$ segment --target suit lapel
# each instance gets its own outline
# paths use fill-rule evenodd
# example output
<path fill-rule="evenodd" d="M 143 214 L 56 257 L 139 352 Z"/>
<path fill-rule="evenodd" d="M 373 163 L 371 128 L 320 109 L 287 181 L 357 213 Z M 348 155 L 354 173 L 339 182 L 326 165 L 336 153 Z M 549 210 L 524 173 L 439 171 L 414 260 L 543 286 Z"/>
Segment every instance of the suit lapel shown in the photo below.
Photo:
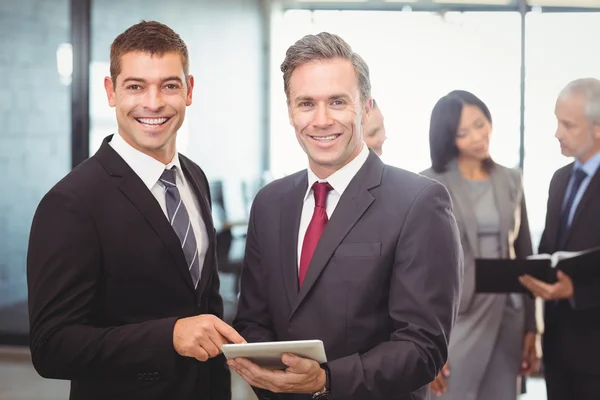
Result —
<path fill-rule="evenodd" d="M 199 296 L 203 293 L 214 269 L 213 267 L 215 260 L 215 237 L 210 204 L 206 193 L 203 189 L 198 176 L 188 164 L 188 160 L 180 155 L 180 163 L 186 179 L 191 186 L 196 197 L 199 205 L 202 219 L 206 228 L 206 231 L 209 242 L 206 255 L 204 260 L 201 277 L 196 290 Z M 188 270 L 188 275 L 191 275 Z"/>
<path fill-rule="evenodd" d="M 298 294 L 298 243 L 299 229 L 304 197 L 308 187 L 308 183 L 307 172 L 302 172 L 294 179 L 292 188 L 281 195 L 281 199 L 280 234 L 281 240 L 281 269 L 290 307 L 295 305 Z"/>
<path fill-rule="evenodd" d="M 458 223 L 461 226 L 473 255 L 476 259 L 480 256 L 478 236 L 478 225 L 471 199 L 470 198 L 463 178 L 461 174 L 456 160 L 448 165 L 448 171 L 444 175 L 447 181 L 446 189 L 452 194 L 454 212 Z"/>
<path fill-rule="evenodd" d="M 499 220 L 501 255 L 504 257 L 509 257 L 508 244 L 507 240 L 509 233 L 514 227 L 514 216 L 515 204 L 515 200 L 517 196 L 515 192 L 519 188 L 514 188 L 509 181 L 507 172 L 499 169 L 502 168 L 498 166 L 491 171 L 490 179 L 495 199 L 496 205 L 499 215 Z"/>
<path fill-rule="evenodd" d="M 342 195 L 322 234 L 309 265 L 308 270 L 292 311 L 292 315 L 308 294 L 332 256 L 335 250 L 349 232 L 369 207 L 375 199 L 368 190 L 380 184 L 384 165 L 376 154 L 371 151 L 368 158 Z"/>
<path fill-rule="evenodd" d="M 163 242 L 174 261 L 180 274 L 190 289 L 194 290 L 192 279 L 187 267 L 187 263 L 184 255 L 182 251 L 179 239 L 172 228 L 155 198 L 142 181 L 120 156 L 115 152 L 109 144 L 112 135 L 104 140 L 100 148 L 96 154 L 96 157 L 110 175 L 121 178 L 118 187 L 122 192 L 134 205 L 144 217 L 150 226 L 156 233 Z"/>
<path fill-rule="evenodd" d="M 578 205 L 572 220 L 571 226 L 568 231 L 566 236 L 565 243 L 566 244 L 570 238 L 571 233 L 580 219 L 586 207 L 590 205 L 590 200 L 596 193 L 600 191 L 600 167 L 594 175 L 588 185 Z M 597 207 L 597 203 L 593 205 Z M 571 175 L 569 172 L 569 177 Z"/>

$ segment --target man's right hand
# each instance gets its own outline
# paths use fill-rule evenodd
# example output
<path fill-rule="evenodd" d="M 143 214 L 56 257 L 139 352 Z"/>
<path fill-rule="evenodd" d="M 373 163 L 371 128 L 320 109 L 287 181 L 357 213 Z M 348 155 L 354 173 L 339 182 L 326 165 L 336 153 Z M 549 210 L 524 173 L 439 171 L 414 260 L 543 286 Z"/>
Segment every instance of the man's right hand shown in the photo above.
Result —
<path fill-rule="evenodd" d="M 195 358 L 200 361 L 204 362 L 211 358 L 218 356 L 222 351 L 221 346 L 230 342 L 237 344 L 247 343 L 236 330 L 214 315 L 208 314 L 179 319 L 175 324 L 173 335 L 173 342 L 175 350 L 182 356 Z"/>
<path fill-rule="evenodd" d="M 447 385 L 446 378 L 450 377 L 450 372 L 449 363 L 446 363 L 434 381 L 430 383 L 430 387 L 432 391 L 435 395 L 440 396 L 447 392 Z"/>

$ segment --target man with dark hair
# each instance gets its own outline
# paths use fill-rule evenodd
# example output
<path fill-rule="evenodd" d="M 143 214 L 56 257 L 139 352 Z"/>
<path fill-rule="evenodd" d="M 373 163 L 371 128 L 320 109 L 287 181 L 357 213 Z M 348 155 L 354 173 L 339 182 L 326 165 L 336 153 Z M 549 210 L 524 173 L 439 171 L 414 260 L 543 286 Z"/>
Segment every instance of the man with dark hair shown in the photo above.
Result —
<path fill-rule="evenodd" d="M 429 398 L 428 386 L 446 362 L 448 339 L 457 312 L 462 276 L 462 257 L 458 229 L 452 212 L 449 194 L 441 184 L 427 178 L 383 164 L 379 157 L 364 145 L 363 128 L 372 108 L 368 66 L 341 37 L 327 33 L 306 36 L 288 49 L 282 68 L 290 121 L 295 130 L 298 141 L 308 157 L 308 169 L 273 182 L 260 191 L 253 204 L 249 224 L 238 312 L 233 326 L 250 342 L 313 339 L 323 340 L 328 361 L 325 365 L 287 353 L 281 360 L 288 368 L 284 371 L 268 371 L 243 358 L 228 362 L 263 398 L 301 399 L 329 397 L 344 400 L 382 399 L 419 400 Z M 282 392 L 295 394 L 278 396 Z"/>
<path fill-rule="evenodd" d="M 211 201 L 207 180 L 200 167 L 176 151 L 176 135 L 184 120 L 186 108 L 192 101 L 193 77 L 188 74 L 187 46 L 176 33 L 161 23 L 144 21 L 131 27 L 116 38 L 111 47 L 111 76 L 104 81 L 109 104 L 116 109 L 118 133 L 107 137 L 96 154 L 81 164 L 53 187 L 40 202 L 32 224 L 27 260 L 29 293 L 31 351 L 34 367 L 43 377 L 72 380 L 70 399 L 231 399 L 230 376 L 220 346 L 229 341 L 240 343 L 244 341 L 235 330 L 221 320 L 223 309 L 215 258 L 215 237 L 211 217 Z"/>
<path fill-rule="evenodd" d="M 367 147 L 373 150 L 377 155 L 381 156 L 383 151 L 383 144 L 387 138 L 384 123 L 384 118 L 380 108 L 374 98 L 371 114 L 364 126 L 364 140 Z"/>

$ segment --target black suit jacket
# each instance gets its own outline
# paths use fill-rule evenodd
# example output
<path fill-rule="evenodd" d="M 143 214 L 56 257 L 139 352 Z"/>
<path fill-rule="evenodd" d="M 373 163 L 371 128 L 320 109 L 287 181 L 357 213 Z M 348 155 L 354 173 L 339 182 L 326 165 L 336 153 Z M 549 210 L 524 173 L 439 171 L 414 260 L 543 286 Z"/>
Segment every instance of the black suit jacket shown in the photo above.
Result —
<path fill-rule="evenodd" d="M 173 327 L 178 318 L 202 314 L 213 314 L 222 318 L 223 309 L 215 258 L 215 239 L 210 210 L 210 197 L 206 177 L 197 165 L 180 155 L 181 166 L 197 197 L 210 241 L 199 284 L 195 291 L 179 240 L 155 198 L 142 181 L 109 144 L 109 135 L 95 155 L 78 166 L 48 192 L 41 201 L 33 220 L 28 251 L 27 272 L 29 290 L 30 342 L 33 364 L 43 377 L 71 380 L 71 399 L 230 399 L 230 375 L 222 356 L 205 363 L 178 355 L 173 347 Z"/>
<path fill-rule="evenodd" d="M 242 275 L 240 300 L 234 326 L 249 342 L 312 339 L 320 339 L 324 342 L 331 379 L 332 399 L 359 400 L 375 399 L 418 400 L 428 398 L 428 383 L 434 379 L 446 361 L 449 336 L 458 308 L 462 278 L 462 250 L 448 192 L 441 184 L 427 178 L 385 165 L 372 151 L 366 162 L 344 192 L 322 235 L 314 254 L 302 287 L 298 290 L 297 244 L 303 199 L 308 186 L 306 170 L 272 183 L 261 190 L 254 201 L 250 217 L 246 253 Z M 307 395 L 276 395 L 268 393 L 271 398 L 306 399 Z"/>
<path fill-rule="evenodd" d="M 574 280 L 574 301 L 545 302 L 544 361 L 551 362 L 560 354 L 560 362 L 566 362 L 569 368 L 586 373 L 600 373 L 600 346 L 598 341 L 600 337 L 600 281 L 589 280 L 584 282 Z M 577 208 L 567 235 L 564 251 L 578 251 L 600 246 L 600 169 L 592 178 Z M 539 246 L 539 253 L 554 253 L 557 249 L 557 237 L 563 201 L 573 166 L 572 163 L 555 172 L 550 184 L 545 228 Z"/>

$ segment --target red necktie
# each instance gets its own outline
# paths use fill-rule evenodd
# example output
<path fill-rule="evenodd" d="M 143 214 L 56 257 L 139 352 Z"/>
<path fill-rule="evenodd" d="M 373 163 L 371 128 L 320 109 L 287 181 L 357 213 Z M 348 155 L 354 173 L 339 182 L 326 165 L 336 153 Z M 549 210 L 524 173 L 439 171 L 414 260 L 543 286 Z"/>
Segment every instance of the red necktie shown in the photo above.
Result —
<path fill-rule="evenodd" d="M 333 189 L 329 183 L 325 182 L 315 182 L 312 187 L 314 195 L 315 205 L 313 215 L 306 232 L 302 247 L 299 272 L 299 284 L 301 287 L 314 252 L 323 231 L 328 221 L 328 217 L 326 211 L 326 202 L 329 191 Z"/>

